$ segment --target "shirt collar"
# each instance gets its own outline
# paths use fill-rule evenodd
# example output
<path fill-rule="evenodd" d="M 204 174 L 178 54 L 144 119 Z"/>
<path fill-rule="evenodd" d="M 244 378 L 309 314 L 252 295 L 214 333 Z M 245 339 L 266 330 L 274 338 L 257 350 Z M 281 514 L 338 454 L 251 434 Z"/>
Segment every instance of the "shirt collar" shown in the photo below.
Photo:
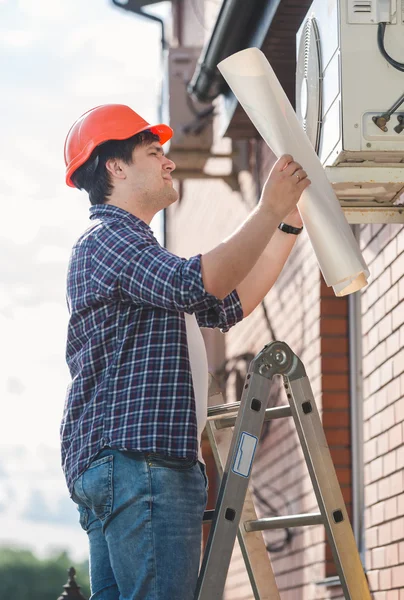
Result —
<path fill-rule="evenodd" d="M 98 219 L 102 220 L 106 218 L 112 218 L 120 220 L 126 220 L 139 227 L 145 231 L 152 233 L 152 231 L 148 224 L 139 218 L 125 210 L 116 206 L 104 204 L 99 204 L 91 206 L 90 211 L 90 219 Z"/>

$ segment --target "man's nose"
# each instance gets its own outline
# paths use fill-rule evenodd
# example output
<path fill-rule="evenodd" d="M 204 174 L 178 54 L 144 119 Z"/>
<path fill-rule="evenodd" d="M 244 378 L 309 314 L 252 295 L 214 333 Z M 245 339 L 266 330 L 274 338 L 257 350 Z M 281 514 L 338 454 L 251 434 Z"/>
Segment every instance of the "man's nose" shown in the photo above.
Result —
<path fill-rule="evenodd" d="M 176 166 L 174 162 L 166 157 L 164 157 L 165 159 L 165 163 L 163 166 L 164 170 L 165 170 L 170 173 L 175 170 Z"/>

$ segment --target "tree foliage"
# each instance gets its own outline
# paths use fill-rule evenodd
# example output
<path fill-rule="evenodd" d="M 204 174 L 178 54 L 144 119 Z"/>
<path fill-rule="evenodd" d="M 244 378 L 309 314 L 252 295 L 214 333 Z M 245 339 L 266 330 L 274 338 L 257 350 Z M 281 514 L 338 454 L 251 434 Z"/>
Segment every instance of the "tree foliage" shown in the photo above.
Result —
<path fill-rule="evenodd" d="M 87 562 L 77 565 L 72 562 L 67 553 L 63 552 L 58 555 L 43 559 L 38 558 L 31 551 L 11 548 L 0 548 L 0 600 L 57 600 L 62 593 L 68 578 L 68 570 L 72 565 L 77 570 L 76 580 L 84 597 L 89 598 L 90 596 Z"/>

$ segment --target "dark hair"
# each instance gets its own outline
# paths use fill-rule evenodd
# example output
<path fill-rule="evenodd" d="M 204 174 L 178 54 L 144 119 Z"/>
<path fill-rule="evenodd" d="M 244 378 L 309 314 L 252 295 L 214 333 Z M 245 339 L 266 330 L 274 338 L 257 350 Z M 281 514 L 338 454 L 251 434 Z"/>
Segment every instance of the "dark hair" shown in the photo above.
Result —
<path fill-rule="evenodd" d="M 127 164 L 131 164 L 133 151 L 135 147 L 150 144 L 155 141 L 159 141 L 159 136 L 153 133 L 149 129 L 124 140 L 110 140 L 102 144 L 95 149 L 88 160 L 75 171 L 71 178 L 75 186 L 88 192 L 90 201 L 92 205 L 105 203 L 113 190 L 113 185 L 111 177 L 106 167 L 106 162 L 111 159 L 120 159 Z"/>

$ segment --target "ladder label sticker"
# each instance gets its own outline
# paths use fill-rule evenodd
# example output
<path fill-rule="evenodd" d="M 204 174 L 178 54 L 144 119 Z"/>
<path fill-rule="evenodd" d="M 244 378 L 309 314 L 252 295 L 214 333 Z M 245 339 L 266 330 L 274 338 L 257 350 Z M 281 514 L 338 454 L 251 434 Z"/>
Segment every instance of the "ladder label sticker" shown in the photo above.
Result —
<path fill-rule="evenodd" d="M 232 470 L 236 474 L 245 477 L 249 477 L 256 448 L 258 442 L 258 438 L 246 432 L 242 432 L 239 442 Z"/>

